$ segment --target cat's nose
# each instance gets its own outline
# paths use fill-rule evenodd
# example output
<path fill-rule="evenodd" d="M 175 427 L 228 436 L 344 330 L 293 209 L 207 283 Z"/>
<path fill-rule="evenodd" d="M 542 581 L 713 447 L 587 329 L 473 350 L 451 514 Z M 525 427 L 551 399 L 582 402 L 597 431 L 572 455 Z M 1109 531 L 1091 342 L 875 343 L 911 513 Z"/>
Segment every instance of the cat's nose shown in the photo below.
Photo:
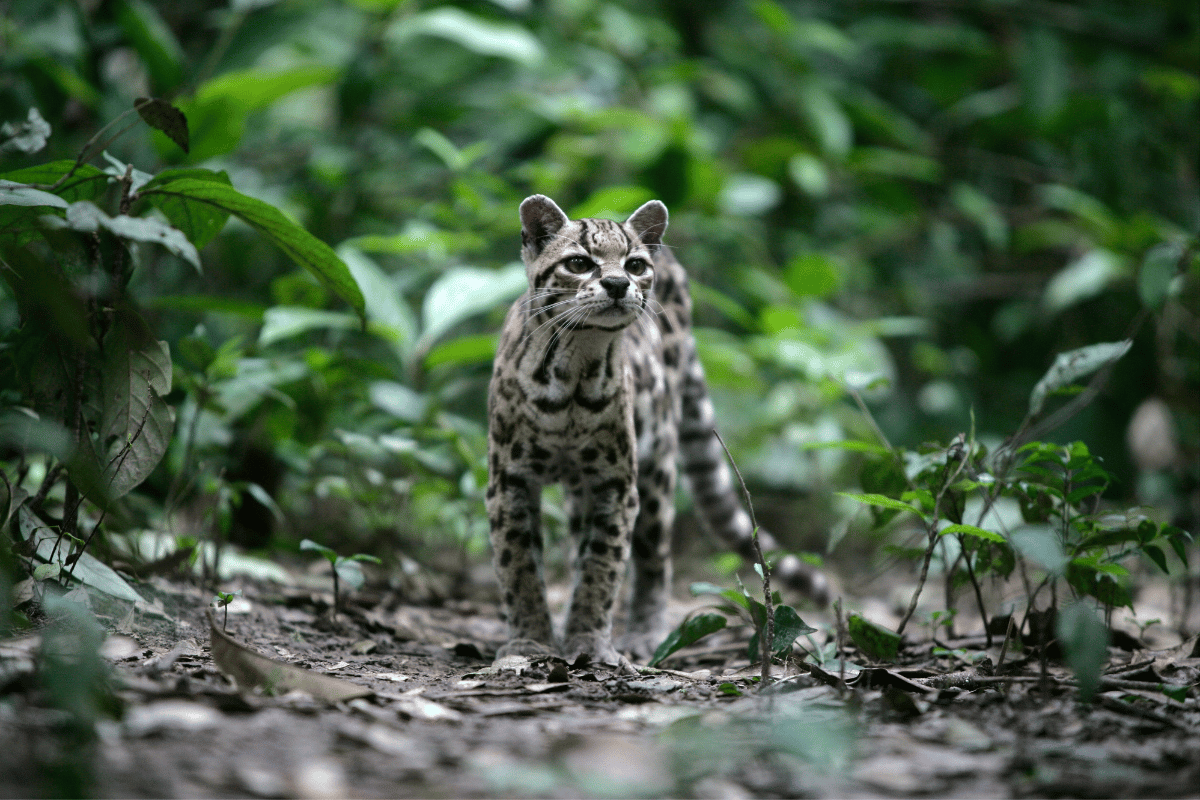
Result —
<path fill-rule="evenodd" d="M 628 278 L 620 276 L 609 276 L 601 278 L 600 283 L 610 297 L 615 300 L 619 300 L 625 296 L 630 282 Z"/>

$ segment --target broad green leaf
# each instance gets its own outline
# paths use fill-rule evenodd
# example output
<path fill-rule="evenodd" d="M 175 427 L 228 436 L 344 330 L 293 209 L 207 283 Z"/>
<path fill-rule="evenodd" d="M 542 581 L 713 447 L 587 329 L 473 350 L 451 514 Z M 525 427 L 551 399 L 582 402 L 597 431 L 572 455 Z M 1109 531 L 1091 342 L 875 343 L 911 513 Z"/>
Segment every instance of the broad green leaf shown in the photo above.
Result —
<path fill-rule="evenodd" d="M 814 632 L 818 629 L 813 628 L 805 623 L 791 606 L 780 605 L 775 608 L 773 639 L 771 651 L 775 656 L 782 656 L 790 651 L 795 640 L 798 636 Z M 761 661 L 760 632 L 756 630 L 752 636 L 748 645 L 748 655 L 752 663 Z"/>
<path fill-rule="evenodd" d="M 659 645 L 647 666 L 653 667 L 672 654 L 708 635 L 722 629 L 726 626 L 726 619 L 723 615 L 714 613 L 705 613 L 688 619 L 676 629 Z"/>
<path fill-rule="evenodd" d="M 803 450 L 836 449 L 866 453 L 882 456 L 888 455 L 890 451 L 883 446 L 858 440 L 841 440 L 825 442 L 808 442 L 801 446 Z"/>
<path fill-rule="evenodd" d="M 1007 246 L 1009 239 L 1009 225 L 999 205 L 978 189 L 966 183 L 958 183 L 952 189 L 951 200 L 957 209 L 979 227 L 987 243 L 994 249 L 1002 249 Z"/>
<path fill-rule="evenodd" d="M 1099 685 L 1102 669 L 1108 658 L 1107 646 L 1109 635 L 1108 629 L 1088 603 L 1080 601 L 1061 608 L 1057 616 L 1056 633 L 1064 652 L 1066 661 L 1073 671 L 1079 684 L 1081 698 L 1086 702 L 1091 699 Z"/>
<path fill-rule="evenodd" d="M 310 539 L 304 538 L 298 547 L 302 551 L 316 551 L 333 563 L 338 557 L 336 553 L 333 549 L 318 543 Z"/>
<path fill-rule="evenodd" d="M 1043 294 L 1043 304 L 1050 313 L 1054 314 L 1100 294 L 1115 281 L 1126 276 L 1127 269 L 1122 259 L 1113 252 L 1103 249 L 1094 249 L 1084 254 L 1055 274 L 1047 284 Z"/>
<path fill-rule="evenodd" d="M 171 29 L 152 5 L 144 0 L 121 0 L 116 6 L 116 18 L 126 38 L 138 53 L 144 63 L 157 92 L 169 93 L 183 83 L 185 57 L 181 46 Z"/>
<path fill-rule="evenodd" d="M 885 508 L 897 511 L 908 511 L 922 517 L 921 510 L 911 505 L 883 495 L 870 493 L 859 493 L 837 492 L 835 494 L 866 504 Z"/>
<path fill-rule="evenodd" d="M 902 638 L 893 631 L 869 621 L 857 614 L 850 614 L 848 621 L 848 632 L 857 647 L 873 660 L 879 662 L 896 660 Z"/>
<path fill-rule="evenodd" d="M 429 351 L 423 362 L 426 370 L 445 364 L 468 366 L 487 362 L 493 360 L 497 348 L 498 338 L 497 334 L 481 334 L 453 339 L 436 346 Z"/>
<path fill-rule="evenodd" d="M 967 535 L 1003 544 L 1008 541 L 1000 534 L 968 524 L 952 524 L 940 530 L 939 535 L 943 536 L 953 534 Z"/>
<path fill-rule="evenodd" d="M 732 604 L 750 612 L 752 602 L 744 592 L 733 589 L 726 589 L 707 582 L 695 582 L 690 585 L 689 590 L 693 596 L 714 595 L 721 597 Z"/>
<path fill-rule="evenodd" d="M 544 50 L 538 39 L 526 29 L 517 25 L 490 22 L 458 8 L 442 7 L 427 11 L 403 16 L 388 30 L 386 37 L 394 46 L 404 48 L 409 38 L 418 35 L 433 36 L 451 41 L 479 55 L 499 57 L 529 65 L 535 64 L 544 58 Z"/>
<path fill-rule="evenodd" d="M 60 160 L 0 174 L 0 179 L 14 183 L 36 185 L 43 189 L 47 190 L 74 169 L 74 173 L 61 186 L 55 187 L 52 193 L 70 202 L 95 198 L 104 192 L 110 179 L 108 175 L 96 167 L 89 164 L 77 165 L 71 160 Z"/>
<path fill-rule="evenodd" d="M 580 204 L 571 209 L 569 215 L 571 219 L 592 218 L 605 218 L 623 221 L 639 207 L 653 198 L 653 192 L 641 186 L 614 186 L 598 190 Z"/>
<path fill-rule="evenodd" d="M 1062 575 L 1070 559 L 1064 552 L 1057 532 L 1047 524 L 1038 525 L 1025 525 L 1013 531 L 1010 535 L 1011 544 L 1022 556 L 1030 559 L 1039 564 L 1052 574 Z"/>
<path fill-rule="evenodd" d="M 1029 414 L 1040 413 L 1048 396 L 1058 389 L 1072 383 L 1076 380 L 1100 369 L 1124 356 L 1132 346 L 1132 340 L 1127 339 L 1119 342 L 1101 343 L 1058 354 L 1053 365 L 1042 377 L 1032 391 L 1029 404 Z"/>
<path fill-rule="evenodd" d="M 6 180 L 0 180 L 0 205 L 11 205 L 35 207 L 55 207 L 65 209 L 69 206 L 68 202 L 57 195 Z"/>
<path fill-rule="evenodd" d="M 102 415 L 99 433 L 105 467 L 104 476 L 110 498 L 114 499 L 122 496 L 146 479 L 165 453 L 173 434 L 174 418 L 170 408 L 162 398 L 171 391 L 172 367 L 167 343 L 154 340 L 144 322 L 135 313 L 127 312 L 116 317 L 116 323 L 104 340 L 104 350 Z"/>
<path fill-rule="evenodd" d="M 1182 246 L 1178 242 L 1161 243 L 1150 249 L 1145 256 L 1138 274 L 1138 292 L 1143 305 L 1153 310 L 1159 310 L 1171 292 L 1183 252 Z"/>
<path fill-rule="evenodd" d="M 360 564 L 355 560 L 339 558 L 335 563 L 334 567 L 339 577 L 340 581 L 344 583 L 353 590 L 360 590 L 365 583 L 365 576 Z"/>
<path fill-rule="evenodd" d="M 453 268 L 441 276 L 426 293 L 422 313 L 424 330 L 418 342 L 417 351 L 425 351 L 438 339 L 456 325 L 470 317 L 512 300 L 523 292 L 528 282 L 523 265 L 513 264 L 498 271 L 467 267 Z"/>
<path fill-rule="evenodd" d="M 143 598 L 123 579 L 113 570 L 86 551 L 82 553 L 73 565 L 66 564 L 66 559 L 71 553 L 71 548 L 67 540 L 54 529 L 44 525 L 27 507 L 23 506 L 18 511 L 18 529 L 22 538 L 31 543 L 37 557 L 48 563 L 60 565 L 60 576 L 71 572 L 75 579 L 111 596 L 131 602 L 144 602 Z"/>
<path fill-rule="evenodd" d="M 66 210 L 66 226 L 79 232 L 93 232 L 103 228 L 119 237 L 137 241 L 158 244 L 192 264 L 200 272 L 201 264 L 197 250 L 181 231 L 154 219 L 119 215 L 111 217 L 90 201 L 73 202 Z"/>
<path fill-rule="evenodd" d="M 192 103 L 203 104 L 223 100 L 232 101 L 243 114 L 264 108 L 290 93 L 309 86 L 333 84 L 340 72 L 339 68 L 322 65 L 304 65 L 276 71 L 253 68 L 222 73 L 199 87 Z"/>
<path fill-rule="evenodd" d="M 390 332 L 388 338 L 402 357 L 407 357 L 411 352 L 417 339 L 418 325 L 415 315 L 401 294 L 391 277 L 372 259 L 355 247 L 346 242 L 337 248 L 337 254 L 341 257 L 364 294 L 366 315 L 372 325 L 372 329 L 385 328 Z"/>
<path fill-rule="evenodd" d="M 365 300 L 350 271 L 329 246 L 289 219 L 273 206 L 242 194 L 226 184 L 183 177 L 166 184 L 143 189 L 143 196 L 160 195 L 179 198 L 205 204 L 238 217 L 267 238 L 349 304 L 361 319 L 365 314 Z"/>
<path fill-rule="evenodd" d="M 748 173 L 739 173 L 731 176 L 719 193 L 718 201 L 723 211 L 732 216 L 759 216 L 769 211 L 779 203 L 783 196 L 782 190 L 777 182 L 759 175 Z"/>
<path fill-rule="evenodd" d="M 847 160 L 850 168 L 860 173 L 898 178 L 904 178 L 929 183 L 936 183 L 941 180 L 942 168 L 939 162 L 926 156 L 896 149 L 880 147 L 860 147 L 854 149 Z"/>
<path fill-rule="evenodd" d="M 1169 570 L 1164 551 L 1158 546 L 1151 544 L 1142 545 L 1142 550 L 1165 574 L 1169 574 Z"/>
<path fill-rule="evenodd" d="M 372 404 L 378 408 L 406 422 L 416 423 L 424 420 L 428 407 L 428 399 L 408 387 L 393 381 L 376 381 L 370 385 L 369 393 Z"/>
<path fill-rule="evenodd" d="M 164 214 L 176 228 L 180 229 L 197 248 L 203 248 L 224 226 L 229 216 L 229 212 L 204 202 L 197 202 L 178 196 L 151 193 L 145 198 Z M 209 181 L 226 185 L 231 183 L 226 172 L 195 168 L 164 170 L 155 176 L 143 189 L 151 188 L 169 183 L 174 180 L 185 178 Z"/>
<path fill-rule="evenodd" d="M 275 306 L 265 312 L 258 340 L 259 347 L 265 347 L 284 339 L 316 329 L 328 329 L 351 330 L 359 327 L 359 320 L 354 315 L 342 312 L 295 306 Z"/>

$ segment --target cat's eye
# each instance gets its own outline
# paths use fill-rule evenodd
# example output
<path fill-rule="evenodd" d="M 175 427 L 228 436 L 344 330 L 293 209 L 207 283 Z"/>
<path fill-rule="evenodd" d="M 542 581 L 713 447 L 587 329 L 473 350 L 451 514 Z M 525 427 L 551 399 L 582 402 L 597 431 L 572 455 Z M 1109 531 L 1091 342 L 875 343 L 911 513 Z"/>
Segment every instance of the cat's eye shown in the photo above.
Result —
<path fill-rule="evenodd" d="M 649 266 L 648 262 L 644 259 L 640 258 L 631 258 L 625 264 L 625 269 L 630 275 L 639 276 L 645 273 Z"/>
<path fill-rule="evenodd" d="M 582 256 L 575 256 L 567 259 L 564 264 L 567 270 L 575 274 L 582 274 L 590 271 L 595 267 L 589 258 Z"/>

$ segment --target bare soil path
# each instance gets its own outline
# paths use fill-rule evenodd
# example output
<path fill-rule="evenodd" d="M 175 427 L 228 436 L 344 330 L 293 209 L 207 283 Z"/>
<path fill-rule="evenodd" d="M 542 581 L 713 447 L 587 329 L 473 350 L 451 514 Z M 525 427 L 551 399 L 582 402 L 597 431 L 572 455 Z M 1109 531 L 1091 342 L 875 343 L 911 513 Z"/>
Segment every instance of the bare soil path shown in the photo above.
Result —
<path fill-rule="evenodd" d="M 91 594 L 92 607 L 109 631 L 101 652 L 111 666 L 120 715 L 99 720 L 92 738 L 74 735 L 45 677 L 45 632 L 0 642 L 0 796 L 14 797 L 91 793 L 105 797 L 926 797 L 1200 797 L 1200 646 L 1194 638 L 1168 650 L 1113 649 L 1095 702 L 1081 704 L 1066 667 L 1011 651 L 998 671 L 999 638 L 989 652 L 982 641 L 908 643 L 897 664 L 839 673 L 791 660 L 774 668 L 781 680 L 768 695 L 757 694 L 757 670 L 745 658 L 746 629 L 731 628 L 634 677 L 602 666 L 520 658 L 493 665 L 490 658 L 504 634 L 494 607 L 479 602 L 417 608 L 366 595 L 332 618 L 326 592 L 247 582 L 227 619 L 230 644 L 211 632 L 205 609 L 212 595 L 185 582 L 158 580 L 138 586 L 154 610 L 136 610 Z M 244 684 L 262 664 L 253 653 L 346 682 L 348 696 L 335 702 L 321 699 L 324 687 L 294 690 L 276 674 L 273 692 L 233 684 L 225 673 L 241 671 Z M 865 659 L 851 650 L 847 660 L 863 665 Z"/>

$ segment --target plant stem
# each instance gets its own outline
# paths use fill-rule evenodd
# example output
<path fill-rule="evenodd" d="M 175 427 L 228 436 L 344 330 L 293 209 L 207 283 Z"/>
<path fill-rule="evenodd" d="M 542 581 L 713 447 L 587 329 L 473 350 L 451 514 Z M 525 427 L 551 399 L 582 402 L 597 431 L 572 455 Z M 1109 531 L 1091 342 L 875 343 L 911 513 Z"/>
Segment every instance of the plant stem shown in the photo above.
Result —
<path fill-rule="evenodd" d="M 760 567 L 764 594 L 764 603 L 766 620 L 760 638 L 762 665 L 760 684 L 760 692 L 765 691 L 770 677 L 771 653 L 774 640 L 774 611 L 770 585 L 770 571 L 761 549 L 758 536 L 759 527 L 756 520 L 750 495 L 740 471 L 727 446 L 714 427 L 713 433 L 727 455 L 741 486 L 753 527 L 752 542 L 755 556 Z"/>

